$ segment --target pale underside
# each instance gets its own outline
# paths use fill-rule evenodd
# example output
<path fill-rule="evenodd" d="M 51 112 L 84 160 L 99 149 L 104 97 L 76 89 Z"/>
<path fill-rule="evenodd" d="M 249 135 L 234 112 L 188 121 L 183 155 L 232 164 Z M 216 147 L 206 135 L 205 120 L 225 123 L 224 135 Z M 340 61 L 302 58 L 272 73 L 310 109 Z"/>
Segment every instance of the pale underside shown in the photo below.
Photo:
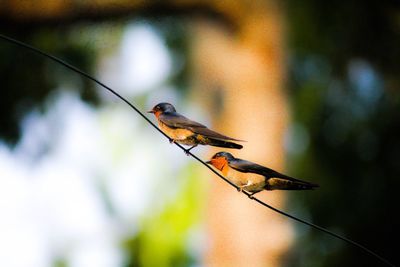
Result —
<path fill-rule="evenodd" d="M 172 139 L 178 143 L 186 145 L 192 145 L 197 144 L 194 142 L 194 138 L 189 138 L 187 137 L 191 137 L 194 135 L 193 132 L 187 129 L 179 128 L 174 129 L 169 127 L 160 121 L 158 121 L 158 122 L 160 129 Z"/>
<path fill-rule="evenodd" d="M 264 190 L 284 190 L 293 189 L 293 182 L 286 179 L 271 177 L 267 179 L 265 176 L 258 174 L 248 172 L 248 173 L 241 172 L 236 170 L 230 167 L 225 176 L 230 181 L 239 187 L 244 190 L 252 193 L 257 192 Z"/>
<path fill-rule="evenodd" d="M 229 180 L 236 185 L 244 190 L 248 191 L 249 192 L 257 192 L 263 190 L 264 190 L 266 179 L 263 175 L 261 175 L 253 173 L 245 173 L 237 171 L 231 168 L 228 171 L 226 176 L 228 180 Z"/>

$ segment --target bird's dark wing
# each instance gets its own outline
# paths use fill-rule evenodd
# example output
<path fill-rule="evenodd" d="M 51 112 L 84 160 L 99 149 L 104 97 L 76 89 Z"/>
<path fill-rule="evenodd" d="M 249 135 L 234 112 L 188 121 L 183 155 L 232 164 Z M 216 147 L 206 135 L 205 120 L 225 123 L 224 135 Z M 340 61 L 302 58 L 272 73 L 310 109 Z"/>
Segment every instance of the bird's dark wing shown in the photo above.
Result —
<path fill-rule="evenodd" d="M 159 116 L 159 120 L 163 123 L 170 127 L 179 128 L 183 128 L 188 129 L 197 134 L 199 134 L 212 139 L 222 140 L 241 141 L 241 140 L 235 139 L 218 133 L 209 129 L 204 125 L 197 122 L 193 121 L 178 113 L 174 112 L 167 112 L 169 113 L 164 113 Z"/>
<path fill-rule="evenodd" d="M 226 136 L 214 131 L 209 129 L 205 127 L 199 128 L 201 127 L 192 127 L 191 129 L 194 133 L 202 135 L 208 138 L 213 139 L 225 141 L 227 140 L 232 141 L 244 141 L 242 140 L 236 139 Z"/>
<path fill-rule="evenodd" d="M 201 128 L 205 128 L 207 127 L 197 122 L 193 121 L 178 113 L 174 112 L 167 112 L 169 113 L 164 113 L 159 116 L 159 120 L 163 123 L 170 127 L 179 128 L 185 128 L 196 127 Z"/>
<path fill-rule="evenodd" d="M 280 178 L 300 183 L 304 183 L 304 184 L 317 186 L 317 185 L 288 176 L 271 169 L 252 162 L 240 159 L 233 159 L 228 162 L 229 166 L 234 169 L 241 172 L 248 173 L 254 173 L 262 175 L 266 177 L 267 178 Z"/>
<path fill-rule="evenodd" d="M 238 171 L 246 173 L 255 173 L 269 177 L 271 177 L 278 173 L 277 172 L 273 170 L 255 163 L 248 161 L 236 158 L 235 159 L 229 160 L 229 166 L 237 170 Z"/>

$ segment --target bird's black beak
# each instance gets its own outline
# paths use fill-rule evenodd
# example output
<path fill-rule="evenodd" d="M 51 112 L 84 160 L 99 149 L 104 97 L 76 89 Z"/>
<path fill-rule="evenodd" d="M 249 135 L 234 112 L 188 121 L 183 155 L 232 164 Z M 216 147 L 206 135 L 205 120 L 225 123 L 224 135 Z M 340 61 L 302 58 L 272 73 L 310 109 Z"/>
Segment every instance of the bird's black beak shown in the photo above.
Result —
<path fill-rule="evenodd" d="M 154 110 L 150 110 L 148 111 L 146 112 L 148 113 L 155 113 Z"/>
<path fill-rule="evenodd" d="M 211 160 L 209 161 L 204 162 L 207 164 L 211 164 L 212 163 Z"/>

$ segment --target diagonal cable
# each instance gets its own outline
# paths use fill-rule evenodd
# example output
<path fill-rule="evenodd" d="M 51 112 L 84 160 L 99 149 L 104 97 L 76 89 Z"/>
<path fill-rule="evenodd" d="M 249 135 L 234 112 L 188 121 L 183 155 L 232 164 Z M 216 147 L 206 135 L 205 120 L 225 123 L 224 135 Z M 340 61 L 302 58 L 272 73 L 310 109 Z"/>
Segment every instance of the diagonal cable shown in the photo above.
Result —
<path fill-rule="evenodd" d="M 106 89 L 128 105 L 134 110 L 154 128 L 163 135 L 171 142 L 173 141 L 151 121 L 148 117 L 132 104 L 118 93 L 111 88 L 85 72 L 59 58 L 30 45 L 4 35 L 0 33 L 0 38 L 14 44 L 32 51 L 50 59 L 83 76 Z M 389 266 L 395 267 L 395 265 L 389 261 L 368 248 L 352 240 L 328 230 L 315 224 L 311 223 L 282 211 L 266 203 L 255 197 L 251 196 L 251 194 L 245 191 L 242 191 L 247 197 L 263 206 L 268 208 L 282 215 L 304 224 L 348 243 L 358 248 Z M 174 144 L 184 151 L 188 155 L 192 156 L 196 160 L 210 170 L 220 178 L 238 190 L 239 188 L 194 154 L 186 149 L 181 145 L 174 142 Z"/>

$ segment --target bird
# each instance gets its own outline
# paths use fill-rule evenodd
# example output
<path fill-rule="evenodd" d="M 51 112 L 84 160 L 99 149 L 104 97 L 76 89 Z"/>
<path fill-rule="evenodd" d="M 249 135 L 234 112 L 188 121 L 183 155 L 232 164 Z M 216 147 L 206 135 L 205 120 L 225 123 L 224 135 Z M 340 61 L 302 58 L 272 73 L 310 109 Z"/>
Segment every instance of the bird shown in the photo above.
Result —
<path fill-rule="evenodd" d="M 299 180 L 278 172 L 269 168 L 260 165 L 243 159 L 235 158 L 231 153 L 221 151 L 217 153 L 208 161 L 206 163 L 211 165 L 220 171 L 224 177 L 237 186 L 239 192 L 240 191 L 244 190 L 250 193 L 250 197 L 264 190 L 310 190 L 320 186 L 319 185 L 305 181 Z"/>
<path fill-rule="evenodd" d="M 236 139 L 223 135 L 208 128 L 204 125 L 197 122 L 193 121 L 178 113 L 177 113 L 175 108 L 172 104 L 163 102 L 158 104 L 151 109 L 148 113 L 153 113 L 157 120 L 159 128 L 170 138 L 170 142 L 174 142 L 192 147 L 184 150 L 189 155 L 189 151 L 198 145 L 207 145 L 228 148 L 241 149 L 243 146 L 232 141 L 244 141 L 242 140 Z"/>

